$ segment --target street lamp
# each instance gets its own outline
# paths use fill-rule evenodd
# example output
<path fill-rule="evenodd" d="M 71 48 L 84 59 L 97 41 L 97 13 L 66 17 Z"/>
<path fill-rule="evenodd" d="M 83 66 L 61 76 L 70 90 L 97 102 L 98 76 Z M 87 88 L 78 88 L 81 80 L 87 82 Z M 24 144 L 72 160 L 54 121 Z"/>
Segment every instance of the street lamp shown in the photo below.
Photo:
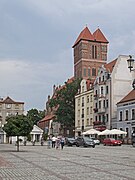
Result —
<path fill-rule="evenodd" d="M 130 59 L 127 60 L 128 64 L 128 68 L 130 69 L 130 72 L 135 70 L 134 68 L 133 70 L 134 64 L 134 60 L 135 62 L 134 58 L 133 60 L 131 55 L 129 55 Z"/>
<path fill-rule="evenodd" d="M 131 55 L 128 56 L 131 57 L 127 60 L 128 64 L 128 69 L 129 67 L 131 73 L 131 71 L 135 71 L 134 67 L 133 69 L 135 60 L 133 59 Z M 133 89 L 135 89 L 135 80 L 134 78 L 132 85 Z"/>

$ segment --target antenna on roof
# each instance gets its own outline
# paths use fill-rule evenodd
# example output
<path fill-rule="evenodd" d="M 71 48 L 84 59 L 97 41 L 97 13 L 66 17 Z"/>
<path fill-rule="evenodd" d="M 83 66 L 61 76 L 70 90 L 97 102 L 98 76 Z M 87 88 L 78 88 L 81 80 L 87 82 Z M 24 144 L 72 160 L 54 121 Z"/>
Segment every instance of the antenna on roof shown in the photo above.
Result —
<path fill-rule="evenodd" d="M 87 28 L 87 23 L 86 26 Z"/>

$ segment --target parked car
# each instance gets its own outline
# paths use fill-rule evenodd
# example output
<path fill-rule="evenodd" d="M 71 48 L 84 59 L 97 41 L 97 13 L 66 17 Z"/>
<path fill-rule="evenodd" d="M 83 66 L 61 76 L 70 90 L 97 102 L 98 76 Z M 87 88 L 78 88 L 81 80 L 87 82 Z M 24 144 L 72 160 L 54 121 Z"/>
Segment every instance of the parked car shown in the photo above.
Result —
<path fill-rule="evenodd" d="M 65 145 L 70 146 L 76 145 L 76 141 L 75 138 L 71 137 L 72 138 L 67 137 L 66 139 L 65 137 Z"/>
<path fill-rule="evenodd" d="M 93 139 L 93 140 L 95 144 L 96 145 L 100 145 L 100 140 L 97 139 L 93 137 L 90 138 Z"/>
<path fill-rule="evenodd" d="M 77 147 L 81 146 L 86 147 L 91 147 L 95 148 L 95 144 L 93 140 L 94 139 L 92 139 L 88 137 L 78 137 L 76 140 L 76 145 Z"/>
<path fill-rule="evenodd" d="M 121 146 L 122 142 L 122 141 L 114 139 L 115 138 L 107 138 L 103 140 L 103 144 L 106 145 L 111 145 L 118 146 L 116 145 Z"/>

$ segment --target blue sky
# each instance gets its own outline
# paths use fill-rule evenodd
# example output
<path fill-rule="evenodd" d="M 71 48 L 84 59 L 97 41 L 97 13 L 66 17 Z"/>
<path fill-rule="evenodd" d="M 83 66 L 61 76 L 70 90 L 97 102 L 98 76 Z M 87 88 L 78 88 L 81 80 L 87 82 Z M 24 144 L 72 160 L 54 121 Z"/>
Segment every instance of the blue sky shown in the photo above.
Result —
<path fill-rule="evenodd" d="M 108 62 L 114 59 L 119 55 L 124 55 L 135 54 L 135 25 L 134 21 L 135 13 L 134 9 L 135 5 L 135 0 L 119 0 L 115 1 L 109 0 L 44 0 L 0 0 L 0 77 L 0 96 L 3 97 L 9 96 L 17 101 L 24 101 L 26 111 L 32 108 L 36 108 L 42 110 L 45 108 L 45 103 L 48 95 L 52 95 L 52 86 L 62 84 L 69 78 L 73 76 L 73 53 L 72 46 L 79 34 L 87 24 L 88 28 L 93 32 L 99 27 L 109 41 Z"/>

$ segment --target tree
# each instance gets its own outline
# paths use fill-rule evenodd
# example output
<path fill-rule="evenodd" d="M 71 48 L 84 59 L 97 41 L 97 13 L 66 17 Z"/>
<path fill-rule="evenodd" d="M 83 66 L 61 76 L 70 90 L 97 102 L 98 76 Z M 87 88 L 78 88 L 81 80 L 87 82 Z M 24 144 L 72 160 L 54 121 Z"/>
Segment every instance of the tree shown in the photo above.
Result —
<path fill-rule="evenodd" d="M 45 111 L 41 111 L 36 109 L 32 109 L 28 111 L 27 112 L 27 116 L 33 123 L 33 125 L 37 125 L 37 122 L 42 119 L 43 119 L 45 115 Z"/>
<path fill-rule="evenodd" d="M 32 131 L 33 125 L 32 121 L 27 117 L 23 115 L 17 115 L 15 116 L 8 116 L 6 120 L 8 122 L 4 125 L 3 129 L 7 134 L 7 136 L 17 136 L 17 151 L 19 151 L 19 136 L 28 136 L 31 131 Z"/>
<path fill-rule="evenodd" d="M 62 126 L 67 128 L 68 129 L 72 129 L 73 131 L 75 124 L 75 96 L 77 93 L 80 86 L 81 79 L 77 79 L 75 80 L 74 80 L 70 83 L 65 83 L 65 86 L 64 86 L 59 90 L 56 92 L 55 98 L 52 98 L 50 101 L 50 107 L 57 107 L 56 114 L 56 121 L 60 123 L 61 125 Z"/>

